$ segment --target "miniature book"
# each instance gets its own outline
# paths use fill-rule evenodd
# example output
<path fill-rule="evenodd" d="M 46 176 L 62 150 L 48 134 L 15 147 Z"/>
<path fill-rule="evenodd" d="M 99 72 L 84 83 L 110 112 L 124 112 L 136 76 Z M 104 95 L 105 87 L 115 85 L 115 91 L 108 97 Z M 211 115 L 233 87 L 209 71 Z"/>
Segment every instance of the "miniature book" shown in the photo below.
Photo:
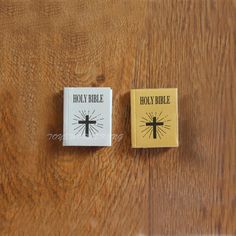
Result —
<path fill-rule="evenodd" d="M 64 104 L 63 131 L 63 146 L 111 146 L 112 138 L 112 88 L 89 88 L 65 87 L 64 90 Z"/>
<path fill-rule="evenodd" d="M 131 138 L 133 148 L 144 148 L 167 147 L 178 147 L 178 114 L 177 93 L 177 89 L 173 88 L 169 88 L 167 89 L 131 89 Z"/>

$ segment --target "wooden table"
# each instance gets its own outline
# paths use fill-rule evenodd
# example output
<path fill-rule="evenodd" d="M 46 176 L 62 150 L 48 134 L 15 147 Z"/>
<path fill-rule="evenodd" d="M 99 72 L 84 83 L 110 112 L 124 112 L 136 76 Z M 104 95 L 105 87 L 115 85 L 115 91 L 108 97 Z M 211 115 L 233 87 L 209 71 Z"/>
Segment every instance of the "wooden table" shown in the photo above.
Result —
<path fill-rule="evenodd" d="M 156 235 L 170 234 L 236 234 L 236 128 L 235 124 L 236 110 L 236 0 L 131 0 L 127 1 L 59 0 L 22 1 L 0 0 L 0 7 L 0 235 Z M 64 86 L 109 86 L 113 88 L 113 144 L 111 148 L 62 147 L 63 101 L 62 91 Z M 132 149 L 130 141 L 130 97 L 129 93 L 131 88 L 155 88 L 159 87 L 177 87 L 179 91 L 179 105 L 180 147 L 171 149 Z"/>

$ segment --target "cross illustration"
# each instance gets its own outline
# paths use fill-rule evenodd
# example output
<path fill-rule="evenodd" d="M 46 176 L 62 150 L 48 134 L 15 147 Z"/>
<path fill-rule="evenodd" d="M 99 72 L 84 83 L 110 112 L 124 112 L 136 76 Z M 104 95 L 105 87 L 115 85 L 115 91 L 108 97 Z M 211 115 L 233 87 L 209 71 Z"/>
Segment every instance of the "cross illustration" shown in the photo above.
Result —
<path fill-rule="evenodd" d="M 157 122 L 156 117 L 153 117 L 153 121 L 152 122 L 148 122 L 147 121 L 146 126 L 152 126 L 153 128 L 153 138 L 156 139 L 157 126 L 163 126 L 164 124 L 164 122 Z"/>
<path fill-rule="evenodd" d="M 77 122 L 80 124 L 85 124 L 85 136 L 88 137 L 89 137 L 89 125 L 92 124 L 96 124 L 96 121 L 92 120 L 89 120 L 89 115 L 86 115 L 85 118 L 85 120 L 81 120 Z"/>

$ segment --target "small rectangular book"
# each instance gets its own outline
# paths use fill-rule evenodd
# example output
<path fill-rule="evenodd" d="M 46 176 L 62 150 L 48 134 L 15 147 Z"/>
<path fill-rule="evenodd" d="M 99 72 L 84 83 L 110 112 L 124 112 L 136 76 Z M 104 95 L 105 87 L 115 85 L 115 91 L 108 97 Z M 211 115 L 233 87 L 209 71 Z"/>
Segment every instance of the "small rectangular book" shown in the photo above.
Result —
<path fill-rule="evenodd" d="M 63 146 L 111 146 L 112 140 L 112 88 L 91 88 L 65 87 L 64 90 L 63 131 Z"/>
<path fill-rule="evenodd" d="M 167 147 L 178 147 L 178 111 L 177 92 L 177 88 L 170 88 L 166 89 L 131 89 L 131 138 L 133 148 L 144 148 Z"/>

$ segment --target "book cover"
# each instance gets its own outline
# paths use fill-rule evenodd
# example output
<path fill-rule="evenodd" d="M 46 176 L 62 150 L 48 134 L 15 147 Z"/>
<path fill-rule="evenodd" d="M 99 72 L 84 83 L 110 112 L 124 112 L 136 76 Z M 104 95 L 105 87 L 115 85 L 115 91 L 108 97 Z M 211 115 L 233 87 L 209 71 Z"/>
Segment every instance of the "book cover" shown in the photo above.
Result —
<path fill-rule="evenodd" d="M 177 92 L 177 88 L 170 88 L 166 89 L 131 89 L 131 140 L 133 148 L 143 148 L 166 147 L 176 147 L 179 145 L 178 140 L 178 111 Z"/>
<path fill-rule="evenodd" d="M 87 88 L 65 87 L 64 90 L 64 99 L 63 122 L 63 146 L 111 146 L 112 138 L 112 88 Z"/>

